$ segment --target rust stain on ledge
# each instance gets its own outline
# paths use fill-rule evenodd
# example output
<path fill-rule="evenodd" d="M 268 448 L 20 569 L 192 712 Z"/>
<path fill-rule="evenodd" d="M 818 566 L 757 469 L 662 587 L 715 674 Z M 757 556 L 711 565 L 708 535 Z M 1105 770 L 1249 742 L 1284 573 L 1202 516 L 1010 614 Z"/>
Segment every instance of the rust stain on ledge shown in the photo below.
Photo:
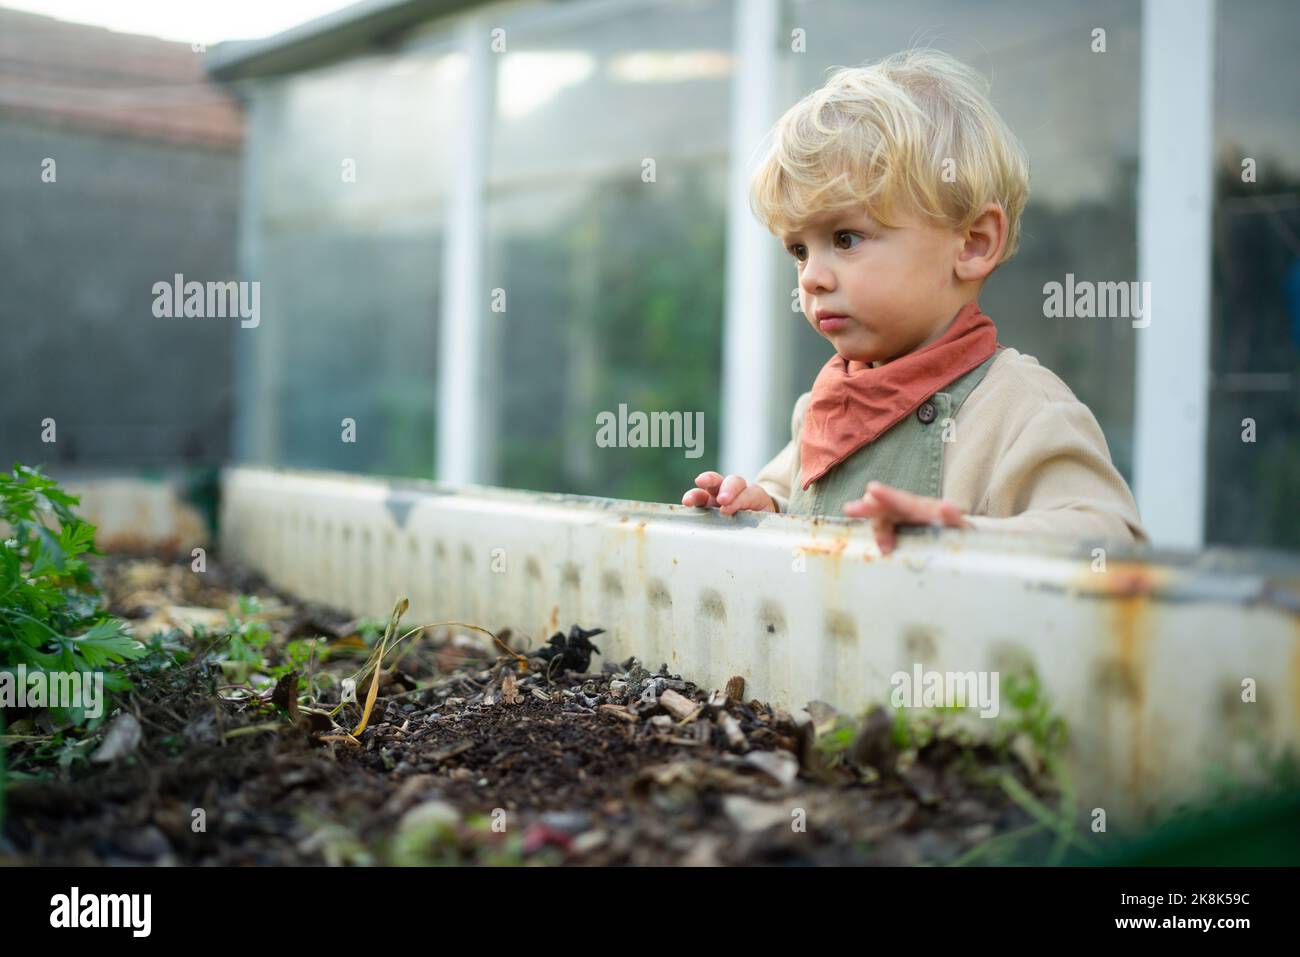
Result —
<path fill-rule="evenodd" d="M 1154 567 L 1144 562 L 1116 562 L 1108 564 L 1106 571 L 1092 571 L 1091 567 L 1072 582 L 1075 590 L 1088 595 L 1125 599 L 1137 597 L 1149 598 L 1168 586 L 1171 575 L 1169 570 Z"/>
<path fill-rule="evenodd" d="M 840 557 L 847 547 L 848 543 L 847 539 L 839 539 L 827 544 L 815 541 L 798 546 L 803 553 L 810 554 L 817 554 L 835 557 Z"/>
<path fill-rule="evenodd" d="M 1144 790 L 1144 778 L 1147 772 L 1144 763 L 1144 729 L 1147 700 L 1149 638 L 1155 625 L 1151 617 L 1158 612 L 1152 608 L 1148 586 L 1139 579 L 1125 576 L 1118 583 L 1120 588 L 1132 590 L 1113 592 L 1116 596 L 1112 610 L 1112 624 L 1115 649 L 1130 696 L 1128 703 L 1129 726 L 1125 735 L 1129 749 L 1130 767 L 1129 788 Z"/>
<path fill-rule="evenodd" d="M 842 557 L 848 545 L 848 535 L 841 535 L 827 542 L 822 542 L 815 539 L 798 546 L 800 553 L 805 556 L 816 555 L 824 556 L 829 559 L 828 580 L 838 579 L 842 566 Z"/>

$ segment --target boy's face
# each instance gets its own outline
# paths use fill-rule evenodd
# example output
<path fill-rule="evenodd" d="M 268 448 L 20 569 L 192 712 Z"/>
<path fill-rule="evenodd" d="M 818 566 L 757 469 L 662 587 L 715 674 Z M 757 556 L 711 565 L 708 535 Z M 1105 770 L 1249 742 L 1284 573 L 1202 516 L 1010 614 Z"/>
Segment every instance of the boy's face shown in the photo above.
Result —
<path fill-rule="evenodd" d="M 896 227 L 880 226 L 862 210 L 846 209 L 823 214 L 801 228 L 781 234 L 782 241 L 795 259 L 799 280 L 800 305 L 808 321 L 846 360 L 882 364 L 913 351 L 938 339 L 971 293 L 956 276 L 953 268 L 964 243 L 960 233 L 911 214 Z M 819 318 L 818 312 L 840 314 L 843 319 L 826 321 Z"/>

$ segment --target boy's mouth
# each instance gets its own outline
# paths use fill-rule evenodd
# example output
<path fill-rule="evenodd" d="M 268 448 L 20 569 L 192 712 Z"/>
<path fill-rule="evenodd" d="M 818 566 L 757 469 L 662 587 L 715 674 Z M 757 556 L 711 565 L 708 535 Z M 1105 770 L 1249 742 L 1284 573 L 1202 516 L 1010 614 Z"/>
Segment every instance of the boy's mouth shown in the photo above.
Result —
<path fill-rule="evenodd" d="M 826 308 L 816 309 L 814 314 L 821 332 L 828 333 L 842 330 L 848 325 L 848 316 Z"/>

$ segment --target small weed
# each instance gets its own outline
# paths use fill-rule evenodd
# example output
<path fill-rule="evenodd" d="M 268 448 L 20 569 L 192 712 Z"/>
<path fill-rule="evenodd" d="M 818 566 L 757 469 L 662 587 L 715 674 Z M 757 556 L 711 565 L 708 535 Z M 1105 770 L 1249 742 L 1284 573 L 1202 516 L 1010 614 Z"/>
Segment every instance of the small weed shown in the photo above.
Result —
<path fill-rule="evenodd" d="M 1031 669 L 1022 673 L 1009 673 L 1004 676 L 1003 685 L 1006 697 L 1011 706 L 1012 715 L 1006 726 L 1007 735 L 1003 739 L 1003 743 L 1009 743 L 1018 732 L 1027 734 L 1047 763 L 1059 764 L 1068 743 L 1068 730 L 1063 720 L 1052 712 L 1036 672 Z"/>
<path fill-rule="evenodd" d="M 832 728 L 817 735 L 815 745 L 831 764 L 839 763 L 853 744 L 857 731 L 857 723 L 846 716 L 838 715 Z"/>

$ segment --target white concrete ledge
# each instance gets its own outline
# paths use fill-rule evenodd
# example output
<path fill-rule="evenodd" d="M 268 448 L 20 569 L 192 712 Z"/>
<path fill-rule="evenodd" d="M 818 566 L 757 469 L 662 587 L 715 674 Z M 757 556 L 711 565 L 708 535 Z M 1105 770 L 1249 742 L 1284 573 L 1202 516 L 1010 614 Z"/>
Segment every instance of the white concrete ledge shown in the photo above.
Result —
<path fill-rule="evenodd" d="M 465 619 L 493 629 L 508 625 L 539 642 L 575 622 L 609 631 L 597 641 L 607 660 L 635 655 L 653 669 L 661 662 L 702 685 L 721 687 L 732 674 L 746 677 L 746 696 L 772 701 L 795 713 L 816 698 L 850 711 L 889 701 L 895 671 L 1004 671 L 1030 662 L 1071 731 L 1070 767 L 1082 799 L 1134 823 L 1138 812 L 1167 808 L 1203 793 L 1216 766 L 1248 778 L 1260 772 L 1255 746 L 1296 749 L 1300 733 L 1300 560 L 1275 553 L 1111 552 L 1101 573 L 1087 545 L 1029 541 L 958 531 L 904 533 L 897 552 L 882 559 L 864 526 L 845 519 L 805 520 L 783 515 L 723 517 L 715 511 L 642 503 L 311 473 L 239 468 L 224 473 L 220 540 L 224 556 L 260 570 L 275 584 L 297 595 L 375 617 L 385 617 L 398 594 L 411 598 L 408 622 Z M 1257 702 L 1241 702 L 1244 678 L 1257 682 Z"/>

